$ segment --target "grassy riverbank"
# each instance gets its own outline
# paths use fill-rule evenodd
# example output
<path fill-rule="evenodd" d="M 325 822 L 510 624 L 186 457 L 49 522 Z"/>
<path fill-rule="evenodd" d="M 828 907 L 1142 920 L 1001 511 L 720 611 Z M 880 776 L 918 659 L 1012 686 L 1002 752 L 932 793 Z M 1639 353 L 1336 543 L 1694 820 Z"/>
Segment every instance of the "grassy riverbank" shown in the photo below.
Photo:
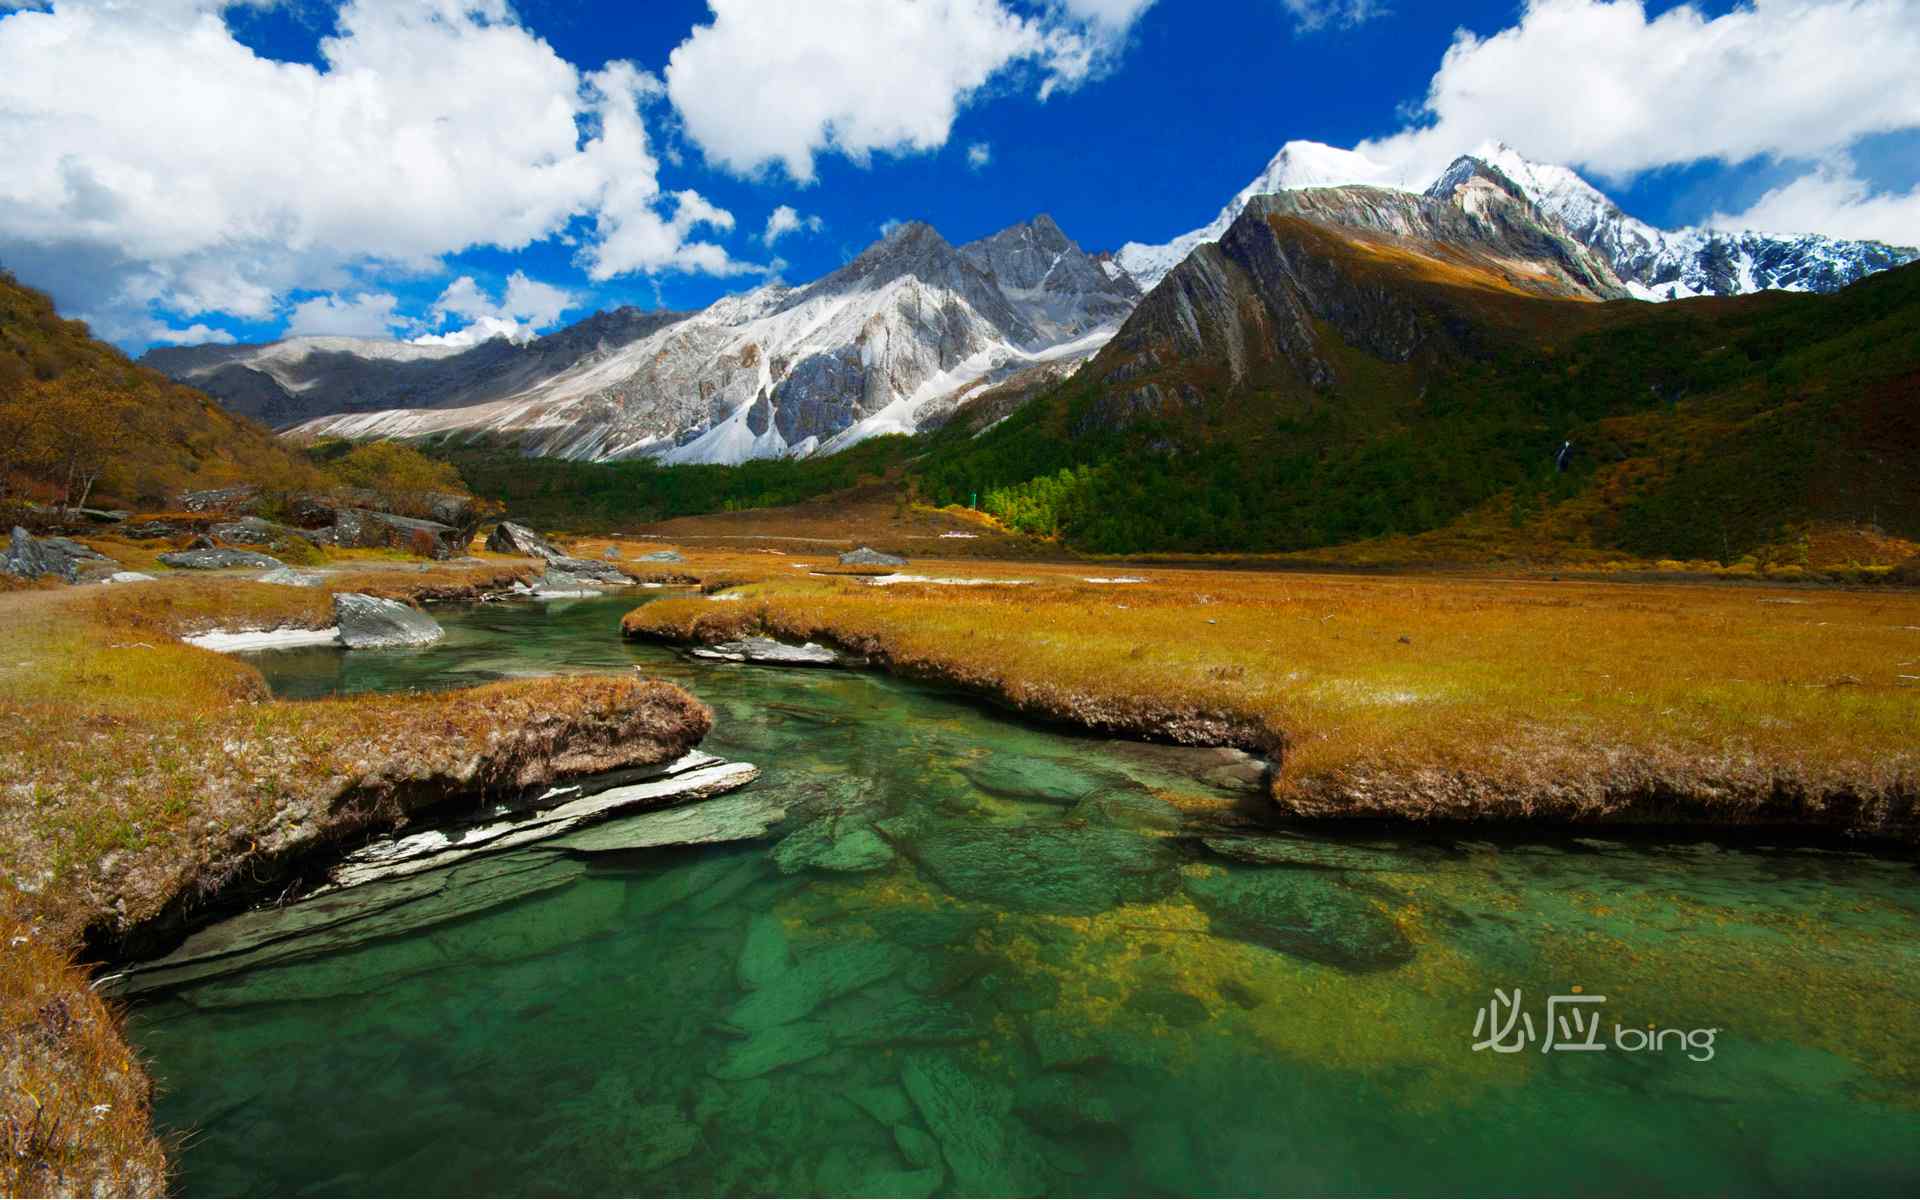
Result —
<path fill-rule="evenodd" d="M 409 813 L 452 798 L 537 786 L 565 776 L 668 760 L 700 741 L 711 715 L 680 688 L 631 676 L 517 681 L 463 691 L 294 703 L 273 701 L 253 667 L 177 640 L 208 629 L 318 628 L 331 622 L 329 590 L 448 598 L 504 586 L 530 569 L 519 561 L 417 571 L 377 562 L 338 571 L 319 589 L 267 586 L 235 578 L 196 576 L 105 588 L 31 589 L 0 596 L 0 763 L 0 1073 L 0 1194 L 152 1194 L 165 1188 L 165 1151 L 149 1131 L 146 1077 L 120 1036 L 117 1018 L 90 992 L 83 957 L 160 945 L 212 903 L 291 889 L 302 861 L 328 845 L 402 823 Z"/>
<path fill-rule="evenodd" d="M 1366 577 L 968 562 L 915 564 L 909 573 L 993 581 L 986 586 L 892 585 L 800 573 L 790 555 L 775 568 L 743 573 L 727 599 L 671 599 L 644 606 L 626 620 L 629 636 L 710 642 L 757 630 L 788 640 L 821 640 L 869 654 L 903 674 L 955 684 L 1032 715 L 1110 732 L 1241 744 L 1282 758 L 1271 792 L 1280 813 L 1293 817 L 1799 827 L 1910 841 L 1920 836 L 1920 596 L 1911 592 L 1452 578 Z"/>

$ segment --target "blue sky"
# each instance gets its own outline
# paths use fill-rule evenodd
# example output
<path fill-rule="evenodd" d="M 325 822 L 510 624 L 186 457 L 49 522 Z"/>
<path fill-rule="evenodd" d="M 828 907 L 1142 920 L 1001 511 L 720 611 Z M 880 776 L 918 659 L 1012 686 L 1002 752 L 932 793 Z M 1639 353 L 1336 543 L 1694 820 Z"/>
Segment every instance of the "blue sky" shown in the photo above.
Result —
<path fill-rule="evenodd" d="M 0 262 L 132 351 L 160 341 L 265 340 L 290 331 L 470 337 L 508 328 L 523 337 L 620 303 L 692 308 L 774 276 L 801 282 L 835 268 L 900 218 L 926 219 L 957 243 L 1046 211 L 1089 250 L 1163 240 L 1203 224 L 1290 139 L 1368 146 L 1423 164 L 1499 136 L 1532 157 L 1576 165 L 1632 213 L 1659 225 L 1715 222 L 1920 242 L 1920 6 L 1905 0 L 1757 0 L 1753 4 L 1559 0 L 1446 4 L 1329 0 L 705 0 L 349 0 L 75 0 L 55 5 L 1 0 L 0 75 L 0 151 L 22 168 L 0 182 Z M 767 244 L 768 217 L 785 205 L 795 227 Z M 74 77 L 102 78 L 101 95 L 69 96 Z"/>

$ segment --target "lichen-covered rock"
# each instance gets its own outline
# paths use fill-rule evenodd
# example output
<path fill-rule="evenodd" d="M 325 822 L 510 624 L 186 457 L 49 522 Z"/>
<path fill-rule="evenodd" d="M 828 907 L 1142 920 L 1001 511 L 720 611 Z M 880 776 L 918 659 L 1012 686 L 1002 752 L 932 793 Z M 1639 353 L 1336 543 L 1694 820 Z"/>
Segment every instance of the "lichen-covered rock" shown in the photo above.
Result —
<path fill-rule="evenodd" d="M 232 545 L 263 546 L 270 545 L 296 535 L 296 531 L 256 516 L 247 516 L 234 521 L 215 524 L 208 529 L 209 535 L 219 542 Z"/>
<path fill-rule="evenodd" d="M 117 571 L 118 564 L 110 558 L 76 541 L 58 537 L 35 538 L 23 528 L 15 526 L 5 552 L 0 552 L 0 571 L 25 579 L 35 579 L 50 576 L 72 583 L 98 581 Z"/>
<path fill-rule="evenodd" d="M 444 636 L 444 631 L 433 618 L 404 604 L 361 594 L 343 593 L 333 596 L 335 620 L 342 644 L 353 649 L 425 645 L 437 641 Z"/>
<path fill-rule="evenodd" d="M 1267 868 L 1234 870 L 1185 879 L 1187 894 L 1208 917 L 1213 933 L 1355 973 L 1392 969 L 1414 959 L 1413 945 L 1373 895 L 1345 884 L 1337 874 L 1320 871 Z"/>
<path fill-rule="evenodd" d="M 207 570 L 238 568 L 273 570 L 284 568 L 286 564 L 276 558 L 261 553 L 223 548 L 205 548 L 167 553 L 159 556 L 159 562 L 176 569 Z"/>
<path fill-rule="evenodd" d="M 877 551 L 867 547 L 862 547 L 839 555 L 838 561 L 843 565 L 880 566 L 898 567 L 908 565 L 908 560 L 903 557 Z"/>
<path fill-rule="evenodd" d="M 491 552 L 550 560 L 568 557 L 549 541 L 528 527 L 509 521 L 501 521 L 486 539 L 485 548 Z"/>

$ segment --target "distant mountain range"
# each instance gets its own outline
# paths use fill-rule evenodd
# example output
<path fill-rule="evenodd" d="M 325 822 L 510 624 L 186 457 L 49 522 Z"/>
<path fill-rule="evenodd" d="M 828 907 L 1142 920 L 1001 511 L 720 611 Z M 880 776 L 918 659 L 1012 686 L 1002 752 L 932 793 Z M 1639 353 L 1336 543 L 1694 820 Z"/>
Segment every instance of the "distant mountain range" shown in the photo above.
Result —
<path fill-rule="evenodd" d="M 1826 292 L 1917 257 L 1915 250 L 1822 238 L 1657 230 L 1628 216 L 1570 170 L 1533 163 L 1499 145 L 1459 159 L 1439 181 L 1408 181 L 1355 153 L 1294 141 L 1208 225 L 1159 246 L 1130 243 L 1114 255 L 1088 254 L 1046 215 L 956 248 L 925 223 L 902 224 L 841 269 L 803 287 L 772 283 L 693 313 L 617 309 L 521 345 L 501 338 L 466 349 L 361 339 L 299 338 L 263 345 L 153 349 L 142 361 L 242 412 L 307 437 L 501 436 L 532 453 L 573 458 L 723 463 L 831 451 L 876 434 L 931 429 L 981 393 L 1021 396 L 1073 373 L 1112 340 L 1137 358 L 1168 338 L 1198 338 L 1195 308 L 1231 302 L 1241 285 L 1223 272 L 1219 242 L 1247 209 L 1346 230 L 1379 249 L 1417 247 L 1422 262 L 1452 261 L 1532 294 L 1584 301 L 1731 295 L 1770 288 Z"/>

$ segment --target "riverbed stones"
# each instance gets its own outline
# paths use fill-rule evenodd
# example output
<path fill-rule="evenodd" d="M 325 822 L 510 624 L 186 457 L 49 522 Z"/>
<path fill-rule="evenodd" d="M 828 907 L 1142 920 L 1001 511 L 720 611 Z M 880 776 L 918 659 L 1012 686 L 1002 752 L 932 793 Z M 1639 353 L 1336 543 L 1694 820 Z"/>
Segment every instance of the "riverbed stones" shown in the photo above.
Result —
<path fill-rule="evenodd" d="M 351 649 L 408 647 L 430 644 L 444 638 L 444 630 L 430 615 L 398 602 L 356 593 L 340 593 L 333 596 L 335 624 L 339 629 L 341 643 Z"/>
<path fill-rule="evenodd" d="M 932 831 L 904 849 L 918 864 L 952 895 L 1018 911 L 1070 915 L 1095 915 L 1122 904 L 1151 902 L 1172 894 L 1179 887 L 1175 854 L 1158 840 L 1114 828 L 1063 826 L 957 826 Z"/>
<path fill-rule="evenodd" d="M 549 541 L 530 528 L 513 522 L 501 521 L 489 535 L 484 547 L 491 552 L 549 560 L 568 557 Z"/>
<path fill-rule="evenodd" d="M 692 657 L 708 660 L 786 667 L 834 667 L 845 665 L 845 660 L 838 652 L 811 642 L 796 646 L 765 637 L 749 637 L 713 645 L 695 647 L 689 652 Z"/>
<path fill-rule="evenodd" d="M 805 1019 L 826 1002 L 868 986 L 903 969 L 906 957 L 900 949 L 883 943 L 857 942 L 830 946 L 799 960 L 792 968 L 765 981 L 730 1010 L 725 1019 L 730 1027 L 750 1033 Z"/>
<path fill-rule="evenodd" d="M 277 570 L 287 565 L 280 560 L 262 553 L 225 548 L 205 548 L 166 553 L 157 556 L 160 562 L 175 569 L 198 570 L 212 570 L 242 568 L 260 570 Z"/>
<path fill-rule="evenodd" d="M 715 1078 L 731 1081 L 752 1079 L 792 1065 L 821 1057 L 833 1049 L 835 1042 L 831 1029 L 823 1022 L 796 1021 L 757 1029 L 745 1040 L 737 1044 L 709 1068 Z"/>
<path fill-rule="evenodd" d="M 840 554 L 837 558 L 841 565 L 898 567 L 908 565 L 908 561 L 905 557 L 884 553 L 865 546 L 854 550 Z"/>
<path fill-rule="evenodd" d="M 901 1082 L 927 1127 L 939 1143 L 956 1193 L 967 1195 L 1043 1195 L 1046 1165 L 1020 1123 L 1012 1119 L 1014 1096 L 1004 1085 L 970 1071 L 943 1053 L 908 1054 L 901 1066 Z"/>
<path fill-rule="evenodd" d="M 1388 970 L 1413 960 L 1414 948 L 1375 895 L 1350 887 L 1335 873 L 1274 868 L 1248 868 L 1185 878 L 1186 893 L 1208 917 L 1212 933 L 1353 973 Z"/>
<path fill-rule="evenodd" d="M 742 989 L 752 990 L 774 981 L 793 968 L 793 957 L 784 922 L 773 913 L 756 913 L 750 918 L 744 943 L 736 964 L 736 979 Z"/>

